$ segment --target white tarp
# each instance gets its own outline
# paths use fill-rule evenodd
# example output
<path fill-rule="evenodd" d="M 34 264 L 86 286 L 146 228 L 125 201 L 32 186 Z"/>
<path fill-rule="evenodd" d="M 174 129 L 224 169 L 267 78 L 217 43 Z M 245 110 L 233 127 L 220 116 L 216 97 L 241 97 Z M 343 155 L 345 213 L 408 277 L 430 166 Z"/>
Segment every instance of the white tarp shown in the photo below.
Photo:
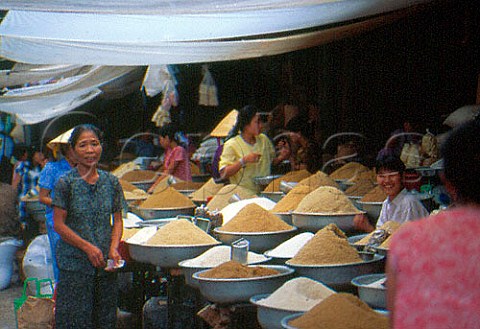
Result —
<path fill-rule="evenodd" d="M 315 46 L 324 42 L 323 30 L 306 30 L 354 20 L 406 8 L 430 0 L 326 0 L 274 1 L 232 0 L 218 1 L 208 0 L 186 1 L 145 0 L 141 1 L 75 1 L 75 3 L 56 0 L 30 1 L 21 0 L 9 1 L 2 0 L 0 9 L 23 9 L 9 11 L 0 26 L 0 56 L 19 62 L 42 64 L 129 65 L 146 65 L 209 62 L 258 57 L 283 53 Z"/>

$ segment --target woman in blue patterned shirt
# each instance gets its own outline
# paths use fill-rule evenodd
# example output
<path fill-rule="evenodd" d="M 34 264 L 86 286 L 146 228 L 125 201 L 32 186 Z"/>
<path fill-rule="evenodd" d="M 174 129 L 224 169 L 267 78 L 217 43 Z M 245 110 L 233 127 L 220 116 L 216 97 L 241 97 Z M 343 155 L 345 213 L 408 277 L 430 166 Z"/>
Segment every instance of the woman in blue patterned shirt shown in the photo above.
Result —
<path fill-rule="evenodd" d="M 106 269 L 107 259 L 113 259 L 115 265 L 121 260 L 118 248 L 123 228 L 122 216 L 123 192 L 117 178 L 109 173 L 96 168 L 102 154 L 101 133 L 94 125 L 82 125 L 76 127 L 72 133 L 69 142 L 75 153 L 77 166 L 60 178 L 55 187 L 53 200 L 54 214 L 54 228 L 61 238 L 57 245 L 57 260 L 59 271 L 59 280 L 57 286 L 56 315 L 56 329 L 79 328 L 115 328 L 118 291 L 116 275 L 111 269 Z"/>

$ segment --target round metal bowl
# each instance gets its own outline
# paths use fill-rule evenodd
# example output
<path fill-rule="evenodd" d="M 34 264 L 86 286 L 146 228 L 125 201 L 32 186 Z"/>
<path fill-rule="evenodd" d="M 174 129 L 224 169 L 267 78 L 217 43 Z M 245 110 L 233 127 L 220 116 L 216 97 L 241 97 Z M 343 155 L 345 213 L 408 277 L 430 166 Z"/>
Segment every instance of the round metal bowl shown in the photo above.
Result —
<path fill-rule="evenodd" d="M 185 277 L 185 283 L 190 286 L 194 288 L 199 288 L 199 285 L 198 280 L 193 278 L 193 274 L 200 271 L 211 269 L 213 267 L 197 267 L 189 266 L 186 264 L 189 259 L 181 261 L 178 265 L 182 270 Z M 248 265 L 250 265 L 266 263 L 272 258 L 266 256 L 265 260 L 261 261 L 252 262 L 248 262 Z"/>
<path fill-rule="evenodd" d="M 265 187 L 272 181 L 277 178 L 281 177 L 283 175 L 267 175 L 269 176 L 264 176 L 254 177 L 253 180 L 255 184 L 259 186 L 264 188 Z"/>
<path fill-rule="evenodd" d="M 172 208 L 150 208 L 132 207 L 132 212 L 145 220 L 157 219 L 166 218 L 172 218 L 178 215 L 193 215 L 194 213 L 195 205 L 190 207 Z"/>
<path fill-rule="evenodd" d="M 380 214 L 381 209 L 383 204 L 383 202 L 364 202 L 360 200 L 357 200 L 356 203 L 360 206 L 361 210 L 365 211 L 367 215 L 368 216 L 375 220 L 377 220 Z"/>
<path fill-rule="evenodd" d="M 242 302 L 248 302 L 251 297 L 258 294 L 268 294 L 273 292 L 281 286 L 292 277 L 294 270 L 286 266 L 272 265 L 262 265 L 264 267 L 276 270 L 280 273 L 275 275 L 259 277 L 249 278 L 223 279 L 211 278 L 205 278 L 198 276 L 202 273 L 206 272 L 207 270 L 200 271 L 193 274 L 193 278 L 198 280 L 200 293 L 208 300 L 215 303 L 228 304 Z"/>
<path fill-rule="evenodd" d="M 386 248 L 377 247 L 373 248 L 375 249 L 375 253 L 376 253 L 385 257 L 389 256 L 388 255 L 388 250 L 390 249 Z"/>
<path fill-rule="evenodd" d="M 286 223 L 290 225 L 294 225 L 292 223 L 292 213 L 290 212 L 275 212 L 277 213 L 272 213 L 274 214 L 284 221 Z"/>
<path fill-rule="evenodd" d="M 345 191 L 350 187 L 354 185 L 355 183 L 350 182 L 346 179 L 335 179 L 335 181 L 338 185 L 340 189 L 340 190 Z"/>
<path fill-rule="evenodd" d="M 154 246 L 132 243 L 127 242 L 130 256 L 134 260 L 138 262 L 147 263 L 166 268 L 174 268 L 178 267 L 178 263 L 184 260 L 194 258 L 216 245 L 220 244 L 221 242 L 202 245 L 190 245 Z"/>
<path fill-rule="evenodd" d="M 147 181 L 130 182 L 132 184 L 138 188 L 145 191 L 148 191 L 151 186 L 155 183 L 156 179 L 155 177 L 155 179 Z"/>
<path fill-rule="evenodd" d="M 163 226 L 173 221 L 178 220 L 178 218 L 174 217 L 176 218 L 164 218 L 160 219 L 146 220 L 138 222 L 138 226 L 141 227 L 148 227 L 152 226 L 159 227 Z"/>
<path fill-rule="evenodd" d="M 297 313 L 284 317 L 281 321 L 281 328 L 288 329 L 297 329 L 299 328 L 289 325 L 289 322 L 294 320 L 298 318 L 304 314 L 305 313 L 298 313 L 297 311 Z"/>
<path fill-rule="evenodd" d="M 45 222 L 46 218 L 45 216 L 46 212 L 46 210 L 45 205 L 41 203 L 37 198 L 33 199 L 22 199 L 25 203 L 25 207 L 26 211 L 35 221 L 40 222 Z"/>
<path fill-rule="evenodd" d="M 283 231 L 269 232 L 229 232 L 221 231 L 220 228 L 215 228 L 214 231 L 220 241 L 221 241 L 225 244 L 229 245 L 233 242 L 241 238 L 243 238 L 249 241 L 249 250 L 259 253 L 263 253 L 267 250 L 274 248 L 294 235 L 297 229 L 296 227 L 291 228 L 293 229 Z"/>
<path fill-rule="evenodd" d="M 270 296 L 269 294 L 262 294 L 260 295 L 256 295 L 250 298 L 250 303 L 251 303 L 257 306 L 257 319 L 260 325 L 264 329 L 282 329 L 281 323 L 282 319 L 289 315 L 298 314 L 298 311 L 294 311 L 275 308 L 266 306 L 258 303 L 258 301 L 266 298 Z"/>
<path fill-rule="evenodd" d="M 292 264 L 287 260 L 286 265 L 295 269 L 299 276 L 304 276 L 315 280 L 320 281 L 335 290 L 349 290 L 352 288 L 351 284 L 351 280 L 356 277 L 362 275 L 374 273 L 384 273 L 384 256 L 376 254 L 368 254 L 371 259 L 356 263 L 340 264 L 314 265 L 298 265 Z"/>
<path fill-rule="evenodd" d="M 358 288 L 358 292 L 359 298 L 365 302 L 373 308 L 379 308 L 386 309 L 386 296 L 387 290 L 385 286 L 381 285 L 377 287 L 368 286 L 371 284 L 386 277 L 387 276 L 383 273 L 379 274 L 369 274 L 356 277 L 352 279 L 351 284 Z"/>
<path fill-rule="evenodd" d="M 267 198 L 275 202 L 278 202 L 286 195 L 282 192 L 260 192 L 260 196 L 263 197 Z"/>
<path fill-rule="evenodd" d="M 321 229 L 330 224 L 334 224 L 339 227 L 342 231 L 346 232 L 350 232 L 354 231 L 353 218 L 359 213 L 341 214 L 333 214 L 311 213 L 292 212 L 292 224 L 300 229 L 308 231 L 315 232 Z"/>
<path fill-rule="evenodd" d="M 355 247 L 358 250 L 362 250 L 364 246 L 365 245 L 360 245 L 354 244 L 359 241 L 368 235 L 367 233 L 364 234 L 360 234 L 351 236 L 347 238 L 347 240 L 351 246 Z"/>
<path fill-rule="evenodd" d="M 356 202 L 360 201 L 363 197 L 364 196 L 348 196 L 349 200 L 358 208 L 356 209 L 362 210 L 361 206 Z"/>

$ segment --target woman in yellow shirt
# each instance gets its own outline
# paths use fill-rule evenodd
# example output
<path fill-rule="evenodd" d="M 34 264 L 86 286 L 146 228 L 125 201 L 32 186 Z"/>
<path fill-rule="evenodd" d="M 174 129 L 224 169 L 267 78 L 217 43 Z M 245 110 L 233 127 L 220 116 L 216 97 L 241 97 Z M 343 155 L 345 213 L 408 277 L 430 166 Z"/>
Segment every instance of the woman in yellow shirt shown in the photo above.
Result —
<path fill-rule="evenodd" d="M 222 178 L 229 179 L 231 184 L 235 184 L 251 190 L 256 193 L 260 191 L 253 180 L 254 177 L 270 175 L 271 164 L 276 164 L 286 159 L 288 154 L 281 153 L 275 159 L 275 151 L 272 143 L 267 136 L 261 133 L 261 122 L 258 113 L 258 108 L 248 105 L 239 110 L 236 124 L 233 131 L 236 135 L 225 142 L 219 164 L 220 173 Z"/>

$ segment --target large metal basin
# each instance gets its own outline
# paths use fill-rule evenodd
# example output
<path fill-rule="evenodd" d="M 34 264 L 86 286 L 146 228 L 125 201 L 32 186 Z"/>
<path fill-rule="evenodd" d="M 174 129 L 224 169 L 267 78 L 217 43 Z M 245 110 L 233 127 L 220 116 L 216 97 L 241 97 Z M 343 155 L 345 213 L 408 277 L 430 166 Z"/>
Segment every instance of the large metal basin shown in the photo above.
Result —
<path fill-rule="evenodd" d="M 259 253 L 262 253 L 266 251 L 274 248 L 294 235 L 297 229 L 296 227 L 291 228 L 293 229 L 283 231 L 269 232 L 228 232 L 222 231 L 218 228 L 214 228 L 214 232 L 218 239 L 224 243 L 229 245 L 233 242 L 241 238 L 243 238 L 249 241 L 249 250 Z"/>
<path fill-rule="evenodd" d="M 384 256 L 376 254 L 373 254 L 370 260 L 366 260 L 357 263 L 339 264 L 315 265 L 298 265 L 292 264 L 287 260 L 286 265 L 295 269 L 299 276 L 304 276 L 321 282 L 327 285 L 331 288 L 338 291 L 351 290 L 351 280 L 356 277 L 362 275 L 376 273 L 383 273 L 385 270 Z"/>
<path fill-rule="evenodd" d="M 152 226 L 159 227 L 163 226 L 173 221 L 178 220 L 177 216 L 173 218 L 164 218 L 160 219 L 146 220 L 138 222 L 138 226 L 143 227 L 148 227 Z"/>
<path fill-rule="evenodd" d="M 251 297 L 258 294 L 268 294 L 273 292 L 281 286 L 293 276 L 294 270 L 286 266 L 272 265 L 262 265 L 265 267 L 277 270 L 279 274 L 269 276 L 250 278 L 226 279 L 205 278 L 198 276 L 202 273 L 206 272 L 207 270 L 200 271 L 193 274 L 193 278 L 199 281 L 199 289 L 202 295 L 208 300 L 215 303 L 228 304 L 242 302 L 248 302 Z"/>
<path fill-rule="evenodd" d="M 360 200 L 357 200 L 356 203 L 360 206 L 361 210 L 365 211 L 369 217 L 376 221 L 378 218 L 380 214 L 383 202 L 364 202 Z"/>
<path fill-rule="evenodd" d="M 196 257 L 215 245 L 221 244 L 219 243 L 221 242 L 202 245 L 184 246 L 179 245 L 167 246 L 154 246 L 131 243 L 127 241 L 130 257 L 138 262 L 147 263 L 166 268 L 174 268 L 178 267 L 178 263 L 184 260 Z"/>
<path fill-rule="evenodd" d="M 257 319 L 260 325 L 264 329 L 282 329 L 281 323 L 282 319 L 289 315 L 298 314 L 298 311 L 293 311 L 275 308 L 270 307 L 257 303 L 258 301 L 269 297 L 269 294 L 262 294 L 260 295 L 256 295 L 250 298 L 251 303 L 257 306 Z"/>
<path fill-rule="evenodd" d="M 357 286 L 359 298 L 365 302 L 373 308 L 379 308 L 386 309 L 386 296 L 387 290 L 386 286 L 372 287 L 367 286 L 377 281 L 385 278 L 387 276 L 383 273 L 379 274 L 369 274 L 356 277 L 351 281 L 352 285 Z"/>
<path fill-rule="evenodd" d="M 276 212 L 272 214 L 274 214 L 284 221 L 286 223 L 290 225 L 293 225 L 292 220 L 292 213 L 290 212 Z"/>
<path fill-rule="evenodd" d="M 343 231 L 347 233 L 355 230 L 353 222 L 354 217 L 359 213 L 339 214 L 332 214 L 312 213 L 292 212 L 292 224 L 300 229 L 308 231 L 315 232 L 321 229 L 330 224 L 334 224 L 338 227 Z"/>
<path fill-rule="evenodd" d="M 150 208 L 132 207 L 131 211 L 137 215 L 145 220 L 157 219 L 166 218 L 171 218 L 175 217 L 179 215 L 188 215 L 190 216 L 194 214 L 195 205 L 190 207 L 172 208 Z"/>

